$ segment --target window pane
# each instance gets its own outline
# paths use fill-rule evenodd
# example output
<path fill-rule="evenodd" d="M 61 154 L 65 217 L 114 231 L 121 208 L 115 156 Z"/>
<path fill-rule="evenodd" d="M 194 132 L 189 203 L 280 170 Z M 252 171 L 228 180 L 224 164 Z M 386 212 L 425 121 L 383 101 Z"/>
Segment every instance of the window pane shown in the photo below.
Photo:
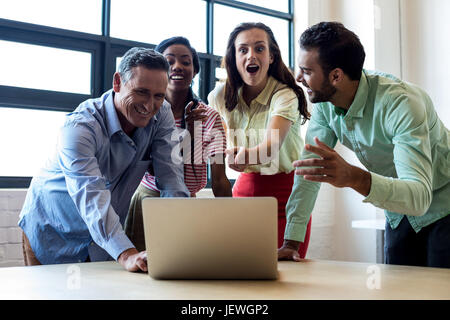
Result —
<path fill-rule="evenodd" d="M 54 153 L 59 129 L 63 124 L 65 112 L 47 111 L 23 109 L 7 108 L 0 107 L 0 136 L 3 137 L 0 141 L 0 150 L 2 150 L 2 157 L 0 157 L 0 176 L 34 176 L 44 164 L 47 158 Z"/>
<path fill-rule="evenodd" d="M 200 91 L 199 93 L 200 85 L 200 73 L 193 78 L 192 87 L 192 89 L 195 94 L 200 97 Z"/>
<path fill-rule="evenodd" d="M 0 40 L 0 50 L 2 59 L 0 59 L 0 85 L 12 86 L 57 91 L 90 94 L 91 82 L 91 53 L 62 49 L 48 47 Z"/>
<path fill-rule="evenodd" d="M 192 0 L 188 1 L 182 0 L 151 1 L 145 0 L 111 0 L 111 25 L 110 32 L 112 37 L 149 43 L 156 45 L 164 39 L 174 36 L 183 36 L 189 39 L 192 45 L 198 52 L 206 52 L 206 2 L 201 0 Z"/>
<path fill-rule="evenodd" d="M 220 83 L 225 81 L 227 77 L 226 70 L 223 68 L 217 67 L 219 68 L 215 68 L 216 84 L 216 86 Z M 238 178 L 240 172 L 234 170 L 229 167 L 227 163 L 228 158 L 227 156 L 226 161 L 225 171 L 228 179 L 234 179 L 234 180 Z M 228 144 L 227 147 L 229 147 Z"/>
<path fill-rule="evenodd" d="M 221 81 L 225 81 L 227 77 L 226 69 L 221 67 L 216 67 L 215 69 L 216 85 Z"/>
<path fill-rule="evenodd" d="M 239 0 L 240 2 L 244 2 L 250 4 L 262 7 L 269 9 L 285 12 L 289 12 L 289 5 L 288 0 L 276 0 L 278 1 L 270 0 Z"/>
<path fill-rule="evenodd" d="M 73 1 L 51 0 L 19 0 L 9 1 L 5 0 L 0 2 L 0 18 L 2 18 L 24 22 L 37 24 L 89 33 L 101 34 L 102 0 L 81 0 Z"/>
<path fill-rule="evenodd" d="M 270 27 L 274 34 L 280 49 L 284 63 L 289 67 L 289 24 L 287 20 L 277 18 L 233 8 L 221 5 L 215 5 L 214 12 L 214 54 L 222 56 L 226 53 L 226 47 L 229 35 L 234 28 L 241 22 L 261 22 Z"/>

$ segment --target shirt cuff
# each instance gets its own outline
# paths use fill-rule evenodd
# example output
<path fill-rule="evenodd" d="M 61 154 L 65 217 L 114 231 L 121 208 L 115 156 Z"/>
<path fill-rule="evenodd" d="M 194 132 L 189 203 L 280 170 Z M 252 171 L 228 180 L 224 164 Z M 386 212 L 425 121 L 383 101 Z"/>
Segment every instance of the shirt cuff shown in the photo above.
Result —
<path fill-rule="evenodd" d="M 367 197 L 362 201 L 366 203 L 368 202 L 372 204 L 377 207 L 383 207 L 386 200 L 392 192 L 392 183 L 393 179 L 391 178 L 382 176 L 372 172 L 370 172 L 371 176 L 371 188 L 369 193 Z"/>
<path fill-rule="evenodd" d="M 125 234 L 126 233 L 122 230 L 116 234 L 112 237 L 103 245 L 103 249 L 108 252 L 113 259 L 117 260 L 121 253 L 128 249 L 132 248 L 136 248 Z"/>
<path fill-rule="evenodd" d="M 307 225 L 306 225 L 302 223 L 287 223 L 286 226 L 284 238 L 286 240 L 292 240 L 302 242 L 304 242 L 305 237 L 307 229 Z"/>

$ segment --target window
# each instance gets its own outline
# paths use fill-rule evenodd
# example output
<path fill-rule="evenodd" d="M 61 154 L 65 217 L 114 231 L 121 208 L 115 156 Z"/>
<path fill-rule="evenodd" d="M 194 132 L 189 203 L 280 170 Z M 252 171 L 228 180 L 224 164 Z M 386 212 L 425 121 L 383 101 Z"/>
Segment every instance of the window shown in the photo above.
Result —
<path fill-rule="evenodd" d="M 285 12 L 289 12 L 289 3 L 288 1 L 284 1 L 264 0 L 239 0 L 242 2 L 262 7 L 269 9 L 274 10 Z"/>
<path fill-rule="evenodd" d="M 0 40 L 0 52 L 2 52 L 2 58 L 0 61 L 0 85 L 68 92 L 89 94 L 91 86 L 91 54 L 89 53 L 27 44 Z"/>
<path fill-rule="evenodd" d="M 4 156 L 0 157 L 0 176 L 31 176 L 35 175 L 44 163 L 48 156 L 54 153 L 57 140 L 57 133 L 64 120 L 65 112 L 61 112 L 12 108 L 0 108 L 0 140 L 0 150 L 9 150 L 7 154 L 15 156 Z"/>
<path fill-rule="evenodd" d="M 172 0 L 158 1 L 136 0 L 83 0 L 71 1 L 49 0 L 0 1 L 0 71 L 0 133 L 2 137 L 0 145 L 3 155 L 8 155 L 0 160 L 0 188 L 17 187 L 27 187 L 31 178 L 53 152 L 58 128 L 62 125 L 65 113 L 73 111 L 84 100 L 97 97 L 111 88 L 113 75 L 122 56 L 130 47 L 141 46 L 152 48 L 165 38 L 178 35 L 186 36 L 199 53 L 201 70 L 194 80 L 193 89 L 205 102 L 209 92 L 213 89 L 217 81 L 226 77 L 220 65 L 229 33 L 239 23 L 245 21 L 261 21 L 271 27 L 280 46 L 285 63 L 293 68 L 293 0 L 272 1 L 268 0 L 239 1 L 227 0 Z M 230 180 L 236 174 L 228 170 Z"/>
<path fill-rule="evenodd" d="M 102 19 L 102 0 L 82 0 L 72 1 L 50 0 L 16 0 L 12 1 L 0 1 L 0 18 L 59 28 L 97 34 L 101 34 L 102 30 L 101 17 Z"/>
<path fill-rule="evenodd" d="M 135 0 L 111 0 L 111 37 L 156 44 L 167 38 L 174 36 L 182 35 L 189 39 L 192 45 L 198 52 L 206 52 L 206 2 L 199 0 L 183 0 L 161 1 Z"/>
<path fill-rule="evenodd" d="M 226 50 L 227 40 L 230 33 L 240 22 L 261 22 L 270 27 L 274 34 L 281 51 L 283 61 L 289 66 L 289 23 L 288 21 L 257 13 L 251 12 L 222 5 L 216 5 L 214 11 L 214 39 L 222 39 L 225 41 L 214 41 L 214 54 L 219 55 L 224 55 Z"/>

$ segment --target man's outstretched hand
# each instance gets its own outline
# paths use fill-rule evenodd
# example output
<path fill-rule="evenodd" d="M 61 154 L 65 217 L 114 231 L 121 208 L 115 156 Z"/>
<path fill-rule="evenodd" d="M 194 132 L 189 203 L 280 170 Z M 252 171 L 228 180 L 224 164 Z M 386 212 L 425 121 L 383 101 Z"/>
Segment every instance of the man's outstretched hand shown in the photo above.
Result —
<path fill-rule="evenodd" d="M 371 186 L 371 177 L 370 173 L 348 163 L 334 150 L 321 141 L 317 137 L 313 139 L 317 142 L 315 146 L 309 144 L 305 145 L 305 149 L 321 157 L 294 161 L 292 165 L 296 168 L 295 173 L 298 175 L 303 175 L 304 179 L 306 180 L 318 182 L 325 182 L 339 188 L 346 187 L 350 187 L 364 196 L 368 196 Z"/>

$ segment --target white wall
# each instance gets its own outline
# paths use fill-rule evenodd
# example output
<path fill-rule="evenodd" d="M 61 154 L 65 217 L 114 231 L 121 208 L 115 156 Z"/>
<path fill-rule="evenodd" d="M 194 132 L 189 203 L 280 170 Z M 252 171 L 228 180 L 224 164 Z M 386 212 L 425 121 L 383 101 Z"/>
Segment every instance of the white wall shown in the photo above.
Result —
<path fill-rule="evenodd" d="M 392 74 L 402 79 L 401 56 L 401 33 L 399 20 L 400 14 L 400 9 L 399 0 L 374 0 L 374 5 L 375 51 L 375 67 L 377 70 Z"/>
<path fill-rule="evenodd" d="M 430 95 L 439 116 L 447 127 L 450 128 L 450 24 L 450 1 L 446 0 L 400 0 L 401 22 L 401 39 L 402 65 L 403 78 L 408 81 L 417 84 L 425 89 Z"/>
<path fill-rule="evenodd" d="M 450 44 L 448 40 L 450 32 L 450 20 L 448 16 L 450 9 L 450 1 L 446 0 L 374 0 L 375 6 L 375 22 L 376 60 L 375 64 L 377 69 L 393 74 L 407 81 L 417 84 L 426 90 L 433 100 L 436 111 L 446 127 L 450 129 L 450 96 L 449 92 L 450 84 Z"/>

